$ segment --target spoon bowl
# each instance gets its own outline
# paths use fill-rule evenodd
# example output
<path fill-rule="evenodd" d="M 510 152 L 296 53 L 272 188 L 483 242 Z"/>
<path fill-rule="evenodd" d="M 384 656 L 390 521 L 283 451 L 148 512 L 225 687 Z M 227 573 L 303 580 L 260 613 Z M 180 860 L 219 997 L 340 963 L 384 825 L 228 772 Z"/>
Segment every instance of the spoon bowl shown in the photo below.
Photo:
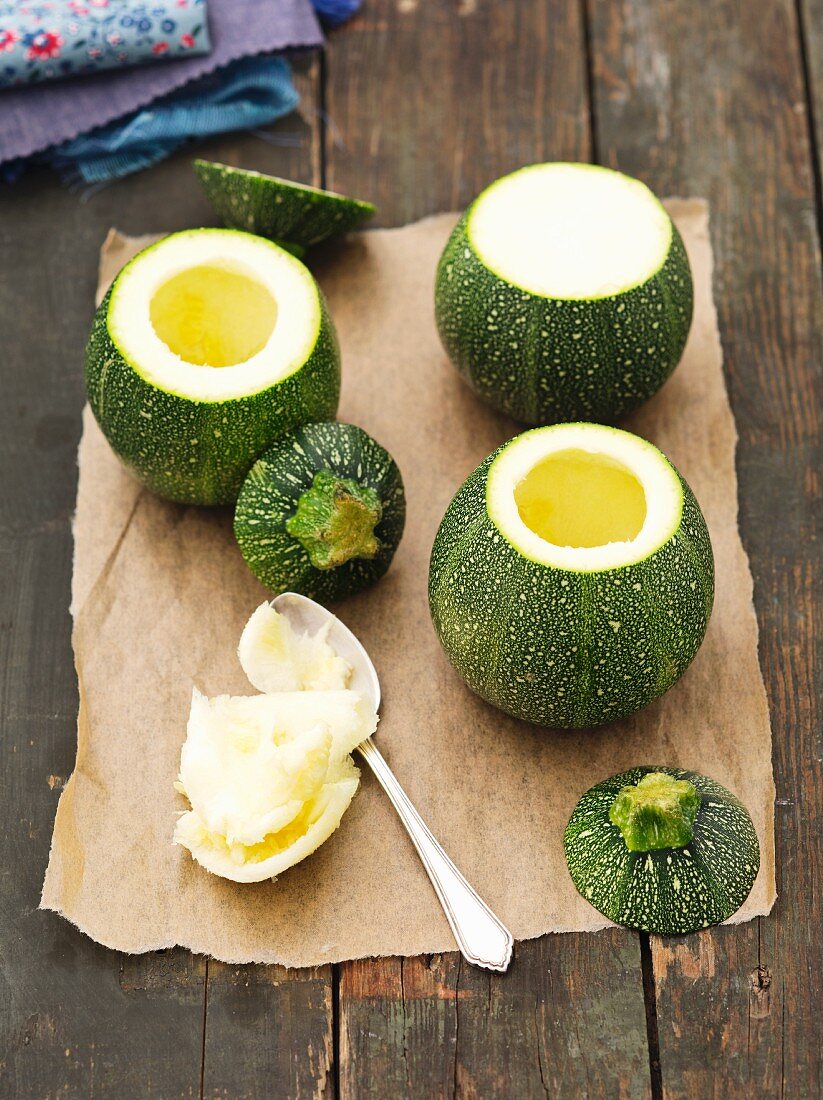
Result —
<path fill-rule="evenodd" d="M 284 615 L 299 633 L 314 635 L 328 624 L 327 640 L 334 651 L 347 661 L 353 671 L 349 687 L 369 700 L 375 711 L 379 711 L 381 696 L 379 680 L 373 664 L 366 650 L 357 638 L 338 618 L 317 602 L 301 594 L 289 592 L 280 595 L 271 601 L 271 606 L 279 613 Z"/>

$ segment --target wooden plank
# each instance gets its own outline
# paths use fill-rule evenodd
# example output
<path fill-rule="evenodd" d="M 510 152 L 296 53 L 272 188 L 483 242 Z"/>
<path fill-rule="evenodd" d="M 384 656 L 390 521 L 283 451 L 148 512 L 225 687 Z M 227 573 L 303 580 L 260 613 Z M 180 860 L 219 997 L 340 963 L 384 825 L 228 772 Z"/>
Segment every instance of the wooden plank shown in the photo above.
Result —
<path fill-rule="evenodd" d="M 341 965 L 339 995 L 339 1094 L 342 1098 L 390 1096 L 396 1098 L 449 1095 L 455 1091 L 455 1057 L 458 1023 L 458 1000 L 467 994 L 458 988 L 460 957 L 450 954 L 420 958 L 360 960 Z"/>
<path fill-rule="evenodd" d="M 6 869 L 0 903 L 0 936 L 3 946 L 0 1018 L 0 1093 L 13 1096 L 82 1095 L 92 1087 L 109 1096 L 115 1083 L 147 1095 L 162 1080 L 170 1097 L 191 1095 L 199 1079 L 203 985 L 202 969 L 181 952 L 162 957 L 154 973 L 139 975 L 117 955 L 95 945 L 55 915 L 37 911 L 57 798 L 74 762 L 77 695 L 70 648 L 68 607 L 72 549 L 70 527 L 76 483 L 76 451 L 82 395 L 82 350 L 92 309 L 97 251 L 111 218 L 105 202 L 85 209 L 50 178 L 38 176 L 4 192 L 0 249 L 6 274 L 0 286 L 4 339 L 4 399 L 0 413 L 0 452 L 4 475 L 0 492 L 0 552 L 4 581 L 0 589 L 0 663 L 4 679 L 0 702 L 4 757 L 0 797 L 6 826 L 0 831 L 0 863 Z"/>
<path fill-rule="evenodd" d="M 517 945 L 511 971 L 503 976 L 468 967 L 456 953 L 421 959 L 388 959 L 360 961 L 340 967 L 340 1097 L 454 1095 L 472 1097 L 612 1096 L 641 1097 L 648 1092 L 649 1074 L 637 941 L 625 932 L 609 931 L 591 936 L 550 936 Z"/>
<path fill-rule="evenodd" d="M 819 211 L 823 200 L 821 193 L 821 178 L 823 178 L 823 0 L 797 0 L 799 25 L 804 64 L 804 74 L 807 86 L 807 96 L 814 133 L 818 176 L 817 182 L 818 190 L 817 198 Z"/>
<path fill-rule="evenodd" d="M 663 194 L 704 194 L 711 202 L 716 294 L 730 395 L 739 430 L 740 525 L 753 568 L 763 667 L 772 711 L 777 798 L 778 903 L 773 915 L 754 924 L 717 930 L 681 941 L 652 940 L 663 1085 L 667 1096 L 820 1095 L 823 986 L 819 980 L 823 802 L 819 739 L 819 651 L 820 561 L 813 508 L 820 491 L 821 270 L 810 140 L 795 8 L 775 0 L 729 0 L 707 7 L 680 0 L 635 0 L 606 6 L 590 2 L 599 160 L 640 176 Z"/>
<path fill-rule="evenodd" d="M 430 0 L 425 4 L 372 0 L 342 34 L 332 39 L 327 52 L 326 105 L 329 121 L 326 180 L 329 187 L 376 201 L 383 225 L 401 224 L 435 211 L 462 207 L 492 178 L 530 161 L 555 158 L 588 159 L 590 145 L 583 29 L 576 1 L 544 0 L 505 6 L 489 0 Z M 550 937 L 518 945 L 516 963 L 505 977 L 473 971 L 452 954 L 426 959 L 385 959 L 348 963 L 340 966 L 340 1097 L 455 1095 L 468 1096 L 645 1095 L 649 1072 L 638 942 L 629 932 L 590 937 Z"/>
<path fill-rule="evenodd" d="M 326 1068 L 308 1052 L 332 1047 L 326 1004 L 331 1004 L 331 973 L 278 975 L 266 982 L 253 967 L 246 988 L 235 970 L 228 976 L 218 967 L 215 1019 L 204 1045 L 205 961 L 178 950 L 127 958 L 92 943 L 59 917 L 37 911 L 57 797 L 74 763 L 77 696 L 70 646 L 69 593 L 72 548 L 70 526 L 76 488 L 76 455 L 83 399 L 82 352 L 91 318 L 99 247 L 110 224 L 135 234 L 215 222 L 190 173 L 191 147 L 155 168 L 105 188 L 86 201 L 60 187 L 51 173 L 35 172 L 13 187 L 0 187 L 0 249 L 5 277 L 0 283 L 0 323 L 3 333 L 4 397 L 0 411 L 0 565 L 4 581 L 0 588 L 0 726 L 3 731 L 4 761 L 0 782 L 4 827 L 0 832 L 0 865 L 5 869 L 0 899 L 0 1093 L 5 1096 L 162 1096 L 164 1100 L 199 1095 L 204 1072 L 216 1086 L 224 1082 L 238 1023 L 231 987 L 242 988 L 245 1020 L 272 1018 L 281 1042 L 277 1061 L 270 1063 L 265 1029 L 252 1029 L 242 1049 L 251 1067 L 269 1072 L 269 1087 L 286 1097 L 294 1080 L 309 1095 L 309 1079 L 324 1079 Z M 197 146 L 198 154 L 317 181 L 320 155 L 317 113 L 318 62 L 302 61 L 299 74 L 308 120 L 289 117 L 268 130 L 273 142 L 249 134 L 215 139 Z M 287 1064 L 287 1048 L 304 1067 L 296 1079 Z"/>
<path fill-rule="evenodd" d="M 290 970 L 277 966 L 230 966 L 210 960 L 209 965 L 203 1096 L 236 1100 L 266 1096 L 311 1098 L 334 1097 L 333 1048 L 333 1003 L 330 967 L 309 970 Z"/>

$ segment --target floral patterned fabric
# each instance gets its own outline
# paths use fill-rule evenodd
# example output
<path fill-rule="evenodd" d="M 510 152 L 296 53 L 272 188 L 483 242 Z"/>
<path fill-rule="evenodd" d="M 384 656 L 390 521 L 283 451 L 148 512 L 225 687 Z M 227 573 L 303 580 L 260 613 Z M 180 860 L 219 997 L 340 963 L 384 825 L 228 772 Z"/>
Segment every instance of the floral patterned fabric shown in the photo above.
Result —
<path fill-rule="evenodd" d="M 132 0 L 0 0 L 0 88 L 25 85 L 58 78 L 163 59 L 209 53 L 210 45 L 206 16 L 206 0 L 165 0 L 143 3 Z"/>

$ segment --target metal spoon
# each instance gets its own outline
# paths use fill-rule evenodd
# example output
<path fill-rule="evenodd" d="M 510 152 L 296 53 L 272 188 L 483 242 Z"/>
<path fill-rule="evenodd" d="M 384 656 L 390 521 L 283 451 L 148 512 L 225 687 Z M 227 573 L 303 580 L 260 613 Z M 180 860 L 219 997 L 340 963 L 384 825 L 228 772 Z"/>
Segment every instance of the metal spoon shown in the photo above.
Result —
<path fill-rule="evenodd" d="M 473 965 L 504 972 L 510 963 L 513 945 L 513 936 L 482 900 L 457 869 L 435 839 L 412 804 L 370 736 L 357 747 L 394 805 L 425 867 L 464 958 Z M 381 697 L 379 681 L 374 667 L 366 651 L 352 632 L 323 606 L 300 594 L 284 593 L 271 601 L 275 610 L 286 616 L 299 633 L 315 634 L 330 621 L 328 640 L 333 649 L 349 663 L 352 669 L 351 689 L 365 694 L 377 712 Z"/>

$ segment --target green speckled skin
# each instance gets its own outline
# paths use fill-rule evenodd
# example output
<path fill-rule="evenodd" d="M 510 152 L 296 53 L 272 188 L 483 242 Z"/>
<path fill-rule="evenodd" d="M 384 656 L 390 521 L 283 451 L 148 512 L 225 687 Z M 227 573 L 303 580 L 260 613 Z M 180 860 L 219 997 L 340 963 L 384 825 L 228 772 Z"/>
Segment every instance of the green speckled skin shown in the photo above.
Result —
<path fill-rule="evenodd" d="M 236 506 L 234 530 L 243 556 L 255 576 L 276 595 L 285 591 L 298 592 L 322 602 L 332 602 L 349 596 L 373 584 L 387 572 L 404 530 L 406 507 L 401 473 L 391 456 L 362 429 L 340 422 L 306 424 L 280 440 L 255 463 L 244 484 Z M 383 511 L 374 532 L 381 544 L 375 558 L 354 558 L 332 569 L 315 569 L 304 546 L 285 529 L 288 521 L 296 512 L 300 496 L 311 488 L 315 474 L 322 469 L 376 491 L 380 499 Z"/>
<path fill-rule="evenodd" d="M 142 378 L 124 358 L 110 336 L 107 321 L 112 287 L 97 310 L 85 354 L 85 377 L 89 403 L 109 444 L 135 476 L 152 491 L 172 501 L 203 505 L 233 504 L 247 473 L 259 454 L 275 439 L 298 424 L 336 415 L 340 388 L 340 354 L 335 330 L 320 290 L 321 323 L 313 350 L 301 368 L 278 384 L 250 396 L 218 402 L 197 401 L 165 392 Z"/>
<path fill-rule="evenodd" d="M 615 775 L 588 790 L 577 804 L 564 834 L 564 845 L 569 872 L 579 892 L 600 912 L 620 925 L 660 934 L 685 934 L 721 922 L 738 910 L 749 894 L 760 865 L 759 841 L 747 810 L 736 797 L 718 783 L 698 773 L 674 768 L 645 766 Z M 684 847 L 633 853 L 627 849 L 619 829 L 609 820 L 609 810 L 621 787 L 634 784 L 648 772 L 663 772 L 692 783 L 702 800 L 694 824 L 694 838 Z"/>
<path fill-rule="evenodd" d="M 649 280 L 616 296 L 597 299 L 552 299 L 531 293 L 508 283 L 485 266 L 474 250 L 466 229 L 471 206 L 456 226 L 441 257 L 436 276 L 435 313 L 442 344 L 455 366 L 483 400 L 527 425 L 579 420 L 609 423 L 643 403 L 661 387 L 679 362 L 687 339 L 693 311 L 693 287 L 688 258 L 680 235 L 672 222 L 672 240 L 666 260 Z"/>
<path fill-rule="evenodd" d="M 376 208 L 372 204 L 297 184 L 274 177 L 207 161 L 195 160 L 193 166 L 206 195 L 214 210 L 227 226 L 247 231 L 277 241 L 284 241 L 307 248 L 328 238 L 348 232 L 373 216 Z"/>
<path fill-rule="evenodd" d="M 622 718 L 642 708 L 669 689 L 688 667 L 703 640 L 713 604 L 713 556 L 706 524 L 691 490 L 681 478 L 684 500 L 680 524 L 673 536 L 648 558 L 628 566 L 596 572 L 578 572 L 550 567 L 527 559 L 507 541 L 486 513 L 486 483 L 488 471 L 499 450 L 484 461 L 462 486 L 448 508 L 435 539 L 430 562 L 429 597 L 432 620 L 448 658 L 472 690 L 506 712 L 536 724 L 561 728 L 589 728 Z"/>

